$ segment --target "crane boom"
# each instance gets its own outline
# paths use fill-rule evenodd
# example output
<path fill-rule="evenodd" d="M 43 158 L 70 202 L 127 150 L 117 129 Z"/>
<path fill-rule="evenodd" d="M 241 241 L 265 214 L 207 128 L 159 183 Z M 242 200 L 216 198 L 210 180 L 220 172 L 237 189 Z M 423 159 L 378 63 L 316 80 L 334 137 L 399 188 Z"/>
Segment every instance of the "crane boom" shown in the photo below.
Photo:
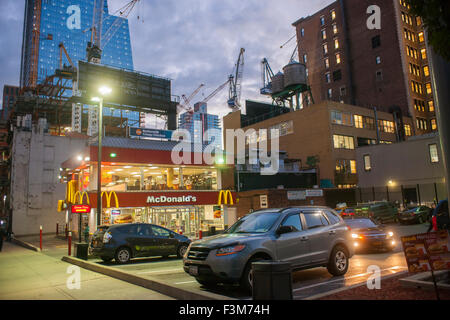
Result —
<path fill-rule="evenodd" d="M 261 65 L 262 73 L 261 71 L 262 79 L 262 87 L 259 92 L 263 95 L 270 95 L 272 92 L 272 79 L 274 75 L 272 69 L 269 64 L 268 60 L 265 58 L 261 61 Z"/>
<path fill-rule="evenodd" d="M 230 81 L 228 79 L 226 82 L 221 85 L 216 89 L 201 102 L 206 103 L 222 90 L 225 86 L 229 84 Z"/>
<path fill-rule="evenodd" d="M 236 66 L 234 74 L 230 75 L 229 78 L 230 87 L 229 90 L 229 97 L 228 104 L 230 108 L 235 109 L 239 109 L 240 107 L 241 88 L 244 68 L 244 57 L 245 49 L 241 47 Z"/>
<path fill-rule="evenodd" d="M 184 99 L 184 104 L 181 104 L 180 102 L 179 106 L 188 111 L 190 111 L 191 108 L 190 103 L 193 98 L 198 94 L 201 89 L 202 88 L 206 85 L 203 84 L 199 84 L 201 85 L 195 90 L 194 91 L 189 97 L 185 97 L 187 96 L 183 94 L 182 97 L 183 101 Z"/>

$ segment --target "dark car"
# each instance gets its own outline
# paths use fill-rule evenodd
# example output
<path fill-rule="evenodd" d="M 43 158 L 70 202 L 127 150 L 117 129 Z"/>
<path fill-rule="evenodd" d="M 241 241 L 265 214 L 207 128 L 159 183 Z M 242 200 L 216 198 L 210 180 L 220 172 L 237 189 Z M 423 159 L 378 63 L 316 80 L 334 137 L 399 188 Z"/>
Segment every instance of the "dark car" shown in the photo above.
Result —
<path fill-rule="evenodd" d="M 347 225 L 351 230 L 351 234 L 355 251 L 367 250 L 372 249 L 382 249 L 390 251 L 396 247 L 396 243 L 393 237 L 394 236 L 393 232 L 385 230 L 384 226 L 377 225 L 372 219 L 366 218 L 356 218 L 354 219 L 346 219 L 345 221 Z"/>
<path fill-rule="evenodd" d="M 355 209 L 355 217 L 363 217 L 370 218 L 380 224 L 390 222 L 398 222 L 398 210 L 396 206 L 389 202 L 383 201 L 379 201 L 381 202 L 376 202 L 358 205 Z"/>
<path fill-rule="evenodd" d="M 344 218 L 353 217 L 355 214 L 355 209 L 353 208 L 344 208 L 346 209 L 341 209 L 337 211 L 343 219 Z"/>
<path fill-rule="evenodd" d="M 103 226 L 99 227 L 93 236 L 91 243 L 91 254 L 102 259 L 106 262 L 113 260 L 121 264 L 129 262 L 131 258 L 157 256 L 167 257 L 170 255 L 177 255 L 179 259 L 183 257 L 191 241 L 184 236 L 162 227 L 150 224 L 119 224 L 121 225 Z"/>
<path fill-rule="evenodd" d="M 412 208 L 398 214 L 398 218 L 400 223 L 402 224 L 413 223 L 419 223 L 421 224 L 428 221 L 430 214 L 431 208 L 430 208 L 426 206 L 419 206 Z"/>

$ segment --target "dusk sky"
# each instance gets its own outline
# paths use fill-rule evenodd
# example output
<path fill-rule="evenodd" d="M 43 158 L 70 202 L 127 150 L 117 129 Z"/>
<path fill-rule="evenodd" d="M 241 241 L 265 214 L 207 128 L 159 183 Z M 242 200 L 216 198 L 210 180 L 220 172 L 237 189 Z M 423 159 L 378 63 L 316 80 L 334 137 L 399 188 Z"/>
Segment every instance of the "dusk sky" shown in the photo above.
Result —
<path fill-rule="evenodd" d="M 333 2 L 332 0 L 196 0 L 142 0 L 129 18 L 134 64 L 135 70 L 172 78 L 173 95 L 191 94 L 202 82 L 206 85 L 193 102 L 207 96 L 226 80 L 233 69 L 241 47 L 246 49 L 241 102 L 243 106 L 246 99 L 272 101 L 259 94 L 261 83 L 261 61 L 265 56 L 276 74 L 288 61 L 295 47 L 295 41 L 291 41 L 284 49 L 279 47 L 296 33 L 292 23 L 300 18 L 311 14 Z M 1 34 L 0 39 L 0 58 L 2 70 L 0 77 L 1 88 L 6 84 L 19 85 L 20 59 L 22 39 L 24 0 L 1 0 L 2 16 L 0 23 Z M 228 91 L 225 89 L 208 103 L 209 113 L 214 113 L 222 117 L 230 111 L 227 106 Z M 109 0 L 110 12 L 114 12 L 129 0 Z"/>

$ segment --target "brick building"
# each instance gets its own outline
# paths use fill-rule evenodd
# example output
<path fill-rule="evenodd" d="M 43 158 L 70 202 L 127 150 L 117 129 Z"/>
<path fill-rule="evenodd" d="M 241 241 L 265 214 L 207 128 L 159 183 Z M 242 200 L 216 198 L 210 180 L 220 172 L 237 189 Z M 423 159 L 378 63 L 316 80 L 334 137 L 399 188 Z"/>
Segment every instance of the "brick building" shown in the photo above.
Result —
<path fill-rule="evenodd" d="M 430 78 L 430 73 L 421 18 L 410 15 L 404 0 L 376 0 L 369 2 L 357 0 L 338 0 L 311 16 L 301 18 L 292 25 L 296 27 L 299 50 L 299 60 L 306 64 L 309 81 L 316 104 L 326 100 L 331 100 L 388 112 L 396 111 L 398 115 L 414 117 L 414 134 L 423 134 L 437 129 Z M 372 14 L 367 14 L 368 6 L 377 5 L 381 10 L 381 29 L 369 29 L 366 22 Z"/>

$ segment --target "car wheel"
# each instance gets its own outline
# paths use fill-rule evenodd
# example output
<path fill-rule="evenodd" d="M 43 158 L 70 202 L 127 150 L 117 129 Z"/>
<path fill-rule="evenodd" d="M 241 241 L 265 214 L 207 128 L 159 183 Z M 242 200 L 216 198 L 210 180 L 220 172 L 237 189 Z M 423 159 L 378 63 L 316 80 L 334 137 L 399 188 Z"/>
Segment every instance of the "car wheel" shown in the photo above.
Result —
<path fill-rule="evenodd" d="M 252 294 L 253 280 L 252 263 L 260 261 L 267 260 L 268 259 L 258 258 L 254 258 L 248 261 L 241 278 L 240 285 L 243 290 L 248 294 Z"/>
<path fill-rule="evenodd" d="M 129 262 L 131 258 L 131 253 L 130 249 L 126 248 L 127 247 L 122 247 L 117 250 L 115 256 L 115 260 L 120 264 L 124 264 Z"/>
<path fill-rule="evenodd" d="M 179 258 L 183 258 L 187 250 L 188 246 L 184 244 L 183 244 L 179 246 L 177 252 L 177 257 Z"/>
<path fill-rule="evenodd" d="M 344 247 L 340 246 L 336 246 L 333 250 L 331 254 L 329 262 L 327 268 L 329 273 L 333 275 L 334 276 L 339 276 L 343 275 L 347 272 L 349 264 L 349 260 L 348 256 L 347 251 Z"/>
<path fill-rule="evenodd" d="M 101 259 L 105 262 L 109 262 L 114 258 L 105 257 L 101 257 Z"/>

